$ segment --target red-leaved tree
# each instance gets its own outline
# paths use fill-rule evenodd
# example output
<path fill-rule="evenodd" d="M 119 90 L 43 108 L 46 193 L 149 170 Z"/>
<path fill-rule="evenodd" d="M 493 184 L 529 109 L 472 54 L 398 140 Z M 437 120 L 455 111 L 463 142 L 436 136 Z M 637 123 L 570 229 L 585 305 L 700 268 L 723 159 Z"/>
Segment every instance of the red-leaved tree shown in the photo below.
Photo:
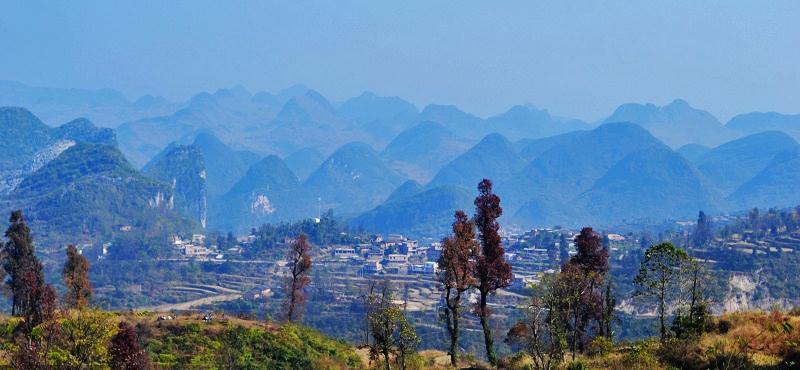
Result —
<path fill-rule="evenodd" d="M 450 352 L 451 364 L 456 367 L 458 356 L 459 323 L 462 294 L 475 284 L 474 269 L 479 246 L 475 238 L 474 222 L 470 220 L 464 211 L 458 209 L 454 216 L 455 220 L 452 225 L 453 234 L 442 241 L 442 253 L 438 259 L 439 273 L 439 278 L 444 287 L 445 317 L 447 328 L 451 338 Z"/>
<path fill-rule="evenodd" d="M 499 196 L 493 193 L 492 182 L 488 179 L 483 179 L 478 185 L 479 195 L 474 202 L 476 209 L 474 221 L 478 230 L 481 247 L 480 253 L 477 259 L 476 268 L 477 288 L 480 294 L 480 300 L 477 305 L 476 311 L 480 319 L 483 331 L 487 357 L 491 364 L 496 364 L 497 359 L 489 318 L 491 314 L 487 306 L 488 296 L 497 290 L 509 286 L 513 278 L 511 265 L 505 259 L 505 253 L 499 233 L 499 226 L 497 219 L 503 214 Z"/>
<path fill-rule="evenodd" d="M 136 331 L 131 325 L 124 321 L 118 324 L 118 332 L 111 338 L 111 342 L 108 350 L 110 358 L 109 364 L 112 369 L 129 370 L 147 370 L 153 367 L 145 350 L 141 348 L 138 335 Z"/>

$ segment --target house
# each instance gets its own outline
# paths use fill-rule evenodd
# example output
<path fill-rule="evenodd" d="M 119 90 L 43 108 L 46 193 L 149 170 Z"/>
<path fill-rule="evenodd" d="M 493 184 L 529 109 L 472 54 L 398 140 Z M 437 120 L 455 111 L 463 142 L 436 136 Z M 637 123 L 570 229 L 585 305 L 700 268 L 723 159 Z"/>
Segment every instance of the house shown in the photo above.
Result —
<path fill-rule="evenodd" d="M 408 262 L 408 256 L 403 254 L 390 254 L 386 256 L 385 260 L 389 263 L 402 263 L 404 264 Z"/>
<path fill-rule="evenodd" d="M 436 274 L 438 271 L 438 264 L 435 262 L 427 262 L 423 264 L 415 264 L 409 265 L 408 271 L 409 273 L 426 274 Z"/>
<path fill-rule="evenodd" d="M 334 248 L 332 253 L 334 257 L 345 258 L 349 258 L 358 256 L 354 248 L 350 247 L 336 247 L 338 248 Z"/>
<path fill-rule="evenodd" d="M 205 238 L 206 238 L 204 234 L 193 234 L 191 239 L 192 243 L 203 245 L 201 244 L 205 244 Z"/>
<path fill-rule="evenodd" d="M 380 263 L 380 261 L 369 261 L 363 265 L 363 271 L 366 273 L 377 273 L 381 271 L 382 271 L 383 267 Z"/>

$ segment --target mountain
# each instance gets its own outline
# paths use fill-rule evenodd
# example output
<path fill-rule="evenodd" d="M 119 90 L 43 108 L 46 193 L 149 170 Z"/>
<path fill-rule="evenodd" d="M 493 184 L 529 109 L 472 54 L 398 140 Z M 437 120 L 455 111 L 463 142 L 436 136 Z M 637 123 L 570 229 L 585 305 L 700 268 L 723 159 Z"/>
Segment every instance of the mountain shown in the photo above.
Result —
<path fill-rule="evenodd" d="M 453 105 L 440 105 L 432 104 L 425 107 L 416 120 L 419 122 L 430 121 L 438 123 L 457 135 L 464 138 L 476 140 L 484 137 L 487 133 L 487 127 L 482 119 L 471 114 L 465 112 Z"/>
<path fill-rule="evenodd" d="M 78 143 L 72 146 L 48 163 L 23 180 L 2 202 L 1 210 L 23 209 L 31 228 L 48 240 L 68 241 L 73 243 L 83 240 L 109 240 L 113 235 L 122 232 L 120 226 L 131 226 L 135 232 L 143 233 L 149 230 L 192 230 L 192 223 L 174 212 L 166 196 L 170 191 L 169 186 L 141 175 L 127 161 L 118 149 L 107 145 Z"/>
<path fill-rule="evenodd" d="M 570 200 L 587 190 L 615 164 L 623 158 L 637 151 L 654 146 L 665 145 L 640 126 L 632 123 L 607 123 L 587 132 L 579 134 L 552 147 L 528 163 L 521 171 L 514 175 L 509 184 L 498 184 L 499 191 L 504 188 L 511 201 L 525 201 L 532 198 L 548 199 L 559 204 L 559 207 L 567 207 Z"/>
<path fill-rule="evenodd" d="M 729 130 L 719 122 L 719 120 L 708 112 L 691 107 L 686 101 L 677 99 L 665 106 L 658 106 L 651 104 L 624 104 L 617 108 L 613 114 L 603 121 L 607 123 L 614 122 L 631 122 L 643 126 L 655 136 L 672 147 L 678 147 L 690 143 L 694 143 L 712 146 L 718 145 L 735 138 L 737 134 Z"/>
<path fill-rule="evenodd" d="M 145 166 L 142 171 L 146 175 L 169 185 L 171 190 L 166 196 L 176 210 L 205 228 L 208 216 L 208 199 L 206 179 L 206 169 L 203 154 L 197 146 L 191 145 L 180 145 L 172 144 Z"/>
<path fill-rule="evenodd" d="M 744 134 L 751 134 L 771 130 L 781 131 L 786 133 L 800 141 L 800 114 L 790 115 L 773 112 L 753 112 L 750 113 L 738 115 L 729 120 L 725 127 Z"/>
<path fill-rule="evenodd" d="M 799 145 L 793 138 L 784 133 L 776 131 L 768 131 L 754 134 L 723 144 L 705 153 L 696 160 L 697 168 L 723 192 L 727 195 L 765 168 L 775 156 L 778 153 Z"/>
<path fill-rule="evenodd" d="M 145 117 L 168 114 L 178 109 L 181 104 L 172 103 L 161 97 L 141 98 L 135 102 L 130 102 L 121 92 L 111 89 L 92 90 L 73 88 L 56 88 L 32 86 L 17 82 L 9 81 L 0 81 L 0 106 L 18 106 L 25 107 L 33 112 L 45 122 L 50 124 L 64 122 L 80 117 L 85 117 L 103 127 L 115 127 L 123 122 L 135 120 Z"/>
<path fill-rule="evenodd" d="M 264 223 L 296 220 L 311 217 L 317 214 L 317 203 L 303 187 L 295 175 L 279 157 L 270 155 L 251 166 L 243 177 L 223 196 L 213 204 L 212 215 L 209 220 L 209 224 L 214 228 L 241 232 L 260 225 Z"/>
<path fill-rule="evenodd" d="M 517 105 L 511 108 L 507 111 L 499 115 L 487 118 L 485 125 L 489 132 L 496 132 L 502 134 L 511 140 L 517 140 L 525 138 L 538 138 L 552 136 L 572 131 L 588 129 L 589 125 L 582 121 L 574 119 L 561 119 L 551 116 L 547 110 L 540 110 L 530 106 Z"/>
<path fill-rule="evenodd" d="M 696 163 L 699 158 L 711 150 L 711 148 L 707 146 L 699 144 L 686 144 L 677 149 L 676 151 L 692 162 Z"/>
<path fill-rule="evenodd" d="M 117 130 L 121 150 L 135 165 L 143 165 L 170 143 L 183 140 L 199 132 L 211 133 L 226 142 L 236 142 L 242 147 L 257 150 L 270 151 L 269 145 L 260 139 L 266 129 L 266 123 L 273 119 L 280 108 L 268 103 L 260 103 L 254 100 L 248 91 L 238 86 L 228 89 L 221 89 L 212 94 L 204 92 L 192 97 L 185 107 L 169 115 L 151 117 L 124 123 Z"/>
<path fill-rule="evenodd" d="M 800 191 L 797 190 L 800 183 L 800 146 L 795 146 L 776 155 L 765 168 L 733 192 L 728 198 L 737 209 L 757 207 L 761 208 L 795 206 L 800 204 Z"/>
<path fill-rule="evenodd" d="M 1 107 L 0 112 L 0 152 L 4 153 L 0 161 L 0 195 L 6 194 L 13 190 L 22 180 L 26 176 L 34 172 L 55 158 L 65 150 L 79 142 L 112 145 L 116 145 L 114 130 L 103 128 L 97 128 L 89 121 L 85 119 L 77 119 L 55 128 L 46 125 L 27 109 L 14 107 Z"/>
<path fill-rule="evenodd" d="M 346 212 L 359 212 L 372 208 L 384 201 L 393 190 L 403 182 L 403 177 L 387 166 L 370 146 L 364 143 L 355 142 L 344 145 L 334 152 L 304 183 L 314 196 L 321 198 L 322 206 L 326 208 L 340 208 Z"/>
<path fill-rule="evenodd" d="M 313 148 L 303 148 L 291 154 L 284 159 L 284 161 L 291 171 L 296 174 L 299 179 L 304 180 L 316 169 L 321 165 L 325 158 L 320 152 Z"/>
<path fill-rule="evenodd" d="M 424 191 L 409 197 L 387 202 L 351 220 L 350 225 L 357 228 L 362 227 L 367 230 L 383 233 L 400 233 L 413 236 L 441 236 L 448 232 L 452 223 L 454 212 L 458 209 L 470 210 L 472 206 L 473 195 L 464 188 L 453 186 L 441 186 Z"/>
<path fill-rule="evenodd" d="M 370 92 L 365 92 L 360 95 L 347 100 L 338 109 L 338 115 L 350 125 L 369 134 L 372 138 L 381 143 L 385 143 L 389 141 L 402 131 L 414 123 L 418 113 L 416 106 L 398 97 L 382 97 Z"/>
<path fill-rule="evenodd" d="M 261 142 L 266 151 L 277 154 L 286 155 L 302 148 L 310 147 L 324 153 L 330 153 L 341 145 L 350 141 L 366 139 L 366 134 L 348 127 L 347 123 L 338 115 L 334 106 L 320 94 L 313 90 L 308 90 L 304 95 L 290 99 L 283 107 L 274 119 L 264 129 L 254 133 L 255 140 Z"/>
<path fill-rule="evenodd" d="M 203 155 L 206 171 L 206 180 L 208 189 L 208 193 L 210 197 L 221 195 L 228 191 L 233 184 L 243 176 L 249 167 L 259 159 L 259 156 L 249 151 L 240 151 L 234 150 L 220 141 L 217 137 L 212 134 L 206 133 L 198 133 L 192 144 L 197 147 Z"/>
<path fill-rule="evenodd" d="M 535 139 L 523 139 L 514 143 L 515 148 L 524 160 L 529 161 L 534 159 L 553 147 L 566 144 L 585 134 L 588 131 L 579 130 L 563 134 L 547 137 Z"/>
<path fill-rule="evenodd" d="M 469 148 L 468 142 L 458 138 L 449 130 L 440 124 L 433 122 L 427 121 L 416 125 L 402 132 L 390 142 L 380 155 L 388 161 L 392 167 L 408 177 L 423 182 L 429 181 L 434 174 L 446 164 Z"/>
<path fill-rule="evenodd" d="M 453 160 L 439 171 L 427 186 L 429 188 L 445 185 L 453 185 L 472 190 L 484 178 L 492 179 L 496 183 L 502 183 L 510 179 L 512 175 L 521 169 L 525 164 L 524 160 L 515 151 L 512 144 L 503 136 L 499 134 L 490 134 L 484 138 L 477 144 Z"/>
<path fill-rule="evenodd" d="M 415 195 L 424 191 L 424 188 L 421 184 L 414 180 L 408 180 L 392 192 L 386 200 L 385 202 L 387 203 L 407 198 Z"/>
<path fill-rule="evenodd" d="M 716 195 L 707 185 L 698 171 L 681 155 L 664 146 L 653 146 L 628 155 L 617 163 L 587 191 L 579 195 L 572 204 L 575 210 L 581 210 L 580 217 L 562 221 L 576 226 L 576 219 L 582 223 L 606 225 L 624 220 L 633 221 L 645 220 L 655 223 L 665 219 L 673 219 L 690 218 L 700 210 L 715 212 L 718 208 Z"/>

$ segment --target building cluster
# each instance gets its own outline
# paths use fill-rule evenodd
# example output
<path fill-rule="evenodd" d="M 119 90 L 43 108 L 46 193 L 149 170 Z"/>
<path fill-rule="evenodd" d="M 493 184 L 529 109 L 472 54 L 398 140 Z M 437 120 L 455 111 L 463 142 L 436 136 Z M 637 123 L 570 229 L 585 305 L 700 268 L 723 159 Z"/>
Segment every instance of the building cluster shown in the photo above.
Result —
<path fill-rule="evenodd" d="M 359 244 L 346 246 L 332 246 L 331 253 L 334 258 L 350 260 L 361 265 L 360 271 L 365 274 L 418 274 L 433 275 L 438 272 L 438 265 L 436 261 L 441 251 L 441 246 L 435 243 L 429 246 L 420 246 L 416 240 L 412 240 L 398 234 L 391 234 L 385 237 L 378 235 L 374 236 L 369 240 Z"/>
<path fill-rule="evenodd" d="M 190 238 L 184 239 L 178 235 L 172 236 L 172 241 L 173 247 L 179 251 L 181 255 L 187 258 L 201 260 L 220 260 L 224 259 L 224 254 L 218 249 L 217 245 L 210 245 L 206 243 L 206 236 L 203 234 L 192 234 Z"/>

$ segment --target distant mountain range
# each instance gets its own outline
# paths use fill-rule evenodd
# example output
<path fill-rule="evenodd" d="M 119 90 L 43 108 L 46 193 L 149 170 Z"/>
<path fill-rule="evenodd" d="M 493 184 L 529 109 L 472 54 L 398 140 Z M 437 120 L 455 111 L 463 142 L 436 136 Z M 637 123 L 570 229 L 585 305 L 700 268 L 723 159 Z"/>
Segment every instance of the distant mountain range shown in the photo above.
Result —
<path fill-rule="evenodd" d="M 278 222 L 313 217 L 329 208 L 350 219 L 351 226 L 378 231 L 435 235 L 446 230 L 457 207 L 471 210 L 477 182 L 490 177 L 503 200 L 503 223 L 522 226 L 644 223 L 693 217 L 697 211 L 728 212 L 754 207 L 790 206 L 800 203 L 797 166 L 800 117 L 770 112 L 738 115 L 724 125 L 709 113 L 678 99 L 664 106 L 649 104 L 623 104 L 597 126 L 575 119 L 557 117 L 531 106 L 515 106 L 498 115 L 482 119 L 451 105 L 430 105 L 420 109 L 403 99 L 366 92 L 343 102 L 331 102 L 315 91 L 299 84 L 275 94 L 236 87 L 198 94 L 183 104 L 149 96 L 131 103 L 117 92 L 34 88 L 14 83 L 0 83 L 0 102 L 26 103 L 53 118 L 80 113 L 92 117 L 116 117 L 122 120 L 107 123 L 117 129 L 98 128 L 87 119 L 75 116 L 59 127 L 47 125 L 25 108 L 0 108 L 0 205 L 26 207 L 34 218 L 82 235 L 114 233 L 113 225 L 147 225 L 145 218 L 160 220 L 175 216 L 175 224 L 241 231 L 265 222 Z M 102 206 L 109 222 L 79 220 L 78 225 L 67 225 L 61 214 L 75 216 L 78 210 L 92 217 L 91 206 Z M 73 202 L 55 202 L 55 194 L 72 194 L 79 186 L 93 196 L 73 196 Z M 125 204 L 138 209 L 137 213 L 120 207 Z"/>

